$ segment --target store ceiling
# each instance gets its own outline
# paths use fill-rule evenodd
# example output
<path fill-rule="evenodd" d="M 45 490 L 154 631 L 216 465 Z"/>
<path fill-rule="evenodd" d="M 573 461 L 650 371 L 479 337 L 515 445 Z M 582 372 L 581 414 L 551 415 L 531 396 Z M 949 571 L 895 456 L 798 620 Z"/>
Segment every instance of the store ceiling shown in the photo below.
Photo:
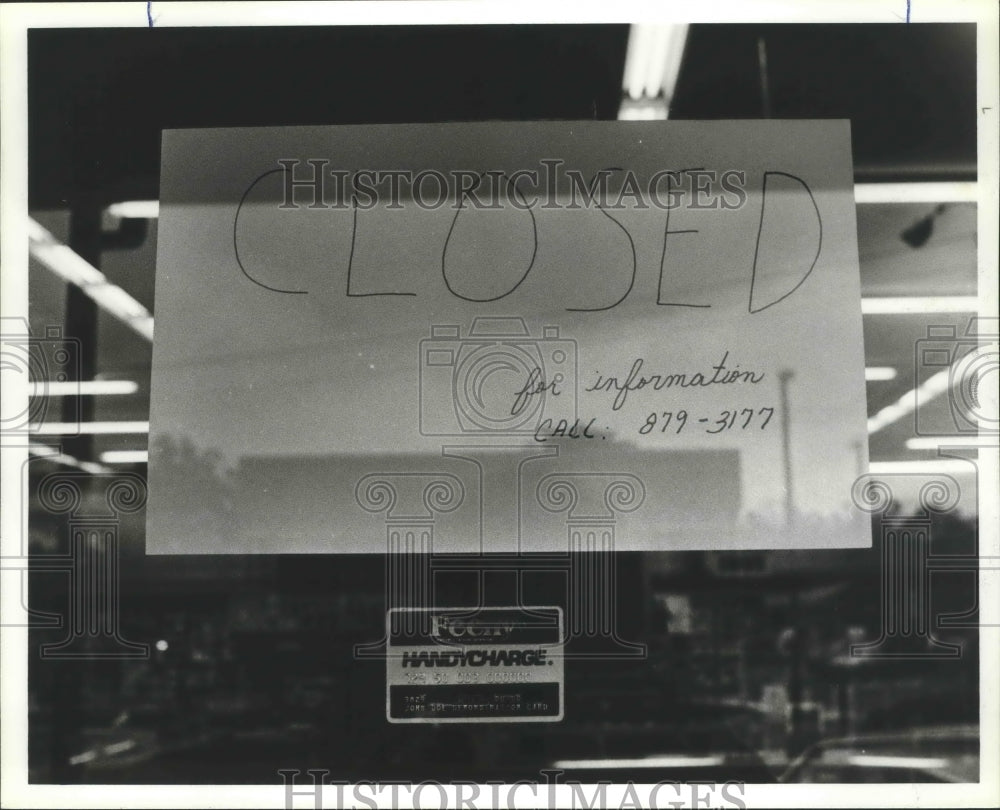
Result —
<path fill-rule="evenodd" d="M 90 193 L 104 200 L 157 197 L 160 132 L 163 128 L 508 119 L 615 119 L 618 109 L 629 26 L 486 26 L 342 28 L 38 29 L 29 33 L 30 208 L 57 208 Z M 975 25 L 693 25 L 690 29 L 672 109 L 674 119 L 764 118 L 759 42 L 763 43 L 771 118 L 851 118 L 857 179 L 972 179 L 976 168 Z"/>
<path fill-rule="evenodd" d="M 620 100 L 628 26 L 447 27 L 443 28 L 316 28 L 36 30 L 29 34 L 29 202 L 34 218 L 65 239 L 70 206 L 157 198 L 160 130 L 175 127 L 506 119 L 615 119 Z M 851 118 L 857 180 L 975 180 L 976 167 L 975 28 L 962 25 L 721 26 L 691 26 L 672 107 L 672 118 L 754 118 L 763 116 L 765 95 L 773 118 Z M 858 226 L 864 296 L 974 296 L 976 288 L 976 209 L 970 204 L 950 204 L 936 219 L 927 244 L 913 249 L 900 238 L 903 231 L 935 208 L 932 204 L 858 206 Z M 868 384 L 870 415 L 913 388 L 915 347 L 930 323 L 953 323 L 963 331 L 968 314 L 864 317 L 867 364 L 897 368 L 896 380 Z M 147 419 L 151 346 L 103 312 L 99 317 L 98 370 L 108 376 L 137 379 L 139 395 L 100 398 L 94 418 L 102 420 Z M 141 248 L 104 254 L 101 269 L 154 313 L 155 222 Z M 64 320 L 65 285 L 33 262 L 31 270 L 31 317 L 34 330 Z M 913 424 L 906 419 L 871 437 L 873 459 L 931 458 L 930 452 L 905 449 Z M 95 451 L 144 447 L 145 436 L 97 437 Z M 759 57 L 763 48 L 767 64 L 765 93 Z"/>
<path fill-rule="evenodd" d="M 857 181 L 958 179 L 973 180 L 976 174 L 976 38 L 975 25 L 697 25 L 691 27 L 672 108 L 672 118 L 850 118 Z M 762 87 L 766 84 L 770 115 L 765 111 Z M 767 69 L 761 71 L 761 52 Z"/>

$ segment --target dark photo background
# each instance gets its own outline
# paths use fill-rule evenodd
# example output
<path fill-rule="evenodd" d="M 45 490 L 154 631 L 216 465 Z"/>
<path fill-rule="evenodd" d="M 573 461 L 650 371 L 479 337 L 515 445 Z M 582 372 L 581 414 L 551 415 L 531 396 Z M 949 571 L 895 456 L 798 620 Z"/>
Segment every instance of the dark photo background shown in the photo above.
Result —
<path fill-rule="evenodd" d="M 47 476 L 66 467 L 38 457 L 29 464 L 31 606 L 39 617 L 29 652 L 29 778 L 36 783 L 281 783 L 277 769 L 319 767 L 342 779 L 535 779 L 552 764 L 596 760 L 585 768 L 563 764 L 569 778 L 614 780 L 977 781 L 979 703 L 975 573 L 960 563 L 977 554 L 977 520 L 967 512 L 934 516 L 928 525 L 931 555 L 960 561 L 930 579 L 933 616 L 968 613 L 965 620 L 934 628 L 919 657 L 856 657 L 850 646 L 879 640 L 883 623 L 884 530 L 913 504 L 873 521 L 874 548 L 851 551 L 619 554 L 613 559 L 619 636 L 648 646 L 647 658 L 568 662 L 565 721 L 557 724 L 392 726 L 385 721 L 384 662 L 354 658 L 354 645 L 378 641 L 384 628 L 384 559 L 381 555 L 146 557 L 142 511 L 118 521 L 120 638 L 149 646 L 149 656 L 102 659 L 99 644 L 83 659 L 58 659 L 37 652 L 66 638 L 73 625 L 46 626 L 43 617 L 72 615 L 66 576 L 49 563 L 69 551 L 73 516 L 52 513 L 37 492 Z M 155 221 L 135 221 L 113 236 L 103 209 L 114 202 L 158 198 L 160 130 L 183 127 L 554 119 L 616 119 L 619 110 L 628 26 L 570 26 L 33 30 L 29 35 L 29 206 L 33 216 L 154 313 Z M 976 180 L 976 48 L 974 25 L 695 25 L 690 27 L 670 118 L 850 118 L 857 182 Z M 901 231 L 936 211 L 930 203 L 858 207 L 863 295 L 975 295 L 975 207 L 956 203 L 935 215 L 932 233 L 916 248 L 900 238 Z M 84 420 L 147 420 L 151 345 L 35 262 L 31 263 L 31 329 L 57 324 L 80 342 L 82 378 L 134 378 L 137 394 L 76 401 Z M 936 315 L 865 318 L 867 364 L 898 367 L 898 380 L 868 387 L 870 416 L 914 387 L 913 347 Z M 213 459 L 180 445 L 171 450 L 196 490 L 221 499 L 228 484 Z M 145 436 L 67 437 L 62 451 L 81 462 L 97 462 L 108 450 L 145 449 Z M 933 453 L 906 450 L 907 425 L 871 436 L 872 461 L 933 458 Z M 567 605 L 563 579 L 541 573 L 523 575 L 526 603 Z M 439 594 L 449 604 L 475 603 L 479 585 L 454 571 L 438 577 Z M 498 568 L 484 575 L 495 592 L 511 586 L 516 573 Z M 654 755 L 675 757 L 649 769 L 614 763 Z M 78 479 L 87 498 L 100 500 L 101 475 Z M 861 749 L 886 755 L 880 767 L 858 764 Z M 145 479 L 142 463 L 113 468 Z M 934 657 L 949 644 L 962 655 Z M 968 316 L 944 316 L 962 328 Z"/>

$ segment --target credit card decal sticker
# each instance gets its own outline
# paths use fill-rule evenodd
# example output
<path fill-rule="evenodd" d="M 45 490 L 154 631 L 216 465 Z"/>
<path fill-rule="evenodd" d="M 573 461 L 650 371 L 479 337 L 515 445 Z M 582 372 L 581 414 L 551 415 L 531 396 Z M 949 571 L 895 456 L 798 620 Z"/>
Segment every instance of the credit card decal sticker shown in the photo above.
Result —
<path fill-rule="evenodd" d="M 468 607 L 462 608 L 391 609 L 387 615 L 387 720 L 394 723 L 487 722 L 555 722 L 563 718 L 564 663 L 563 654 L 563 617 L 561 607 Z"/>

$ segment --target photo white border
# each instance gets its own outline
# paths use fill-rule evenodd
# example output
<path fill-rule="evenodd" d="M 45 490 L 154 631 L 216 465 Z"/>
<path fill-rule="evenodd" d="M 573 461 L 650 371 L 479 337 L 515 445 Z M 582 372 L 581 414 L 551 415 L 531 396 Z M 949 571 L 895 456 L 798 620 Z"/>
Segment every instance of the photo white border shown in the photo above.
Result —
<path fill-rule="evenodd" d="M 997 313 L 999 96 L 998 7 L 992 0 L 837 0 L 708 3 L 586 2 L 563 4 L 549 0 L 498 2 L 491 0 L 390 0 L 386 2 L 153 2 L 148 10 L 156 27 L 422 24 L 712 22 L 894 23 L 971 22 L 978 23 L 978 232 L 980 313 Z M 27 168 L 27 32 L 29 28 L 77 28 L 148 27 L 146 2 L 119 3 L 29 3 L 0 5 L 0 267 L 0 315 L 26 318 L 28 309 Z M 27 785 L 27 628 L 4 626 L 0 643 L 0 805 L 7 807 L 285 807 L 283 786 L 90 786 Z M 1000 805 L 997 765 L 1000 760 L 1000 571 L 981 571 L 980 717 L 982 781 L 977 785 L 748 785 L 743 797 L 748 807 L 959 807 Z M 27 446 L 10 445 L 5 438 L 0 463 L 0 554 L 17 557 L 23 547 L 21 517 L 27 498 L 20 490 L 21 469 L 27 458 Z M 995 461 L 980 464 L 980 554 L 1000 559 L 998 536 L 1000 479 Z M 0 610 L 5 617 L 18 610 L 20 594 L 8 589 L 0 594 Z M 27 389 L 4 381 L 3 396 L 27 406 Z M 556 806 L 567 806 L 572 797 L 565 786 L 555 792 Z M 335 807 L 336 793 L 329 787 L 323 795 L 324 807 Z M 608 798 L 614 807 L 622 792 L 608 789 Z M 524 790 L 512 799 L 519 806 Z M 507 793 L 499 792 L 506 807 Z"/>

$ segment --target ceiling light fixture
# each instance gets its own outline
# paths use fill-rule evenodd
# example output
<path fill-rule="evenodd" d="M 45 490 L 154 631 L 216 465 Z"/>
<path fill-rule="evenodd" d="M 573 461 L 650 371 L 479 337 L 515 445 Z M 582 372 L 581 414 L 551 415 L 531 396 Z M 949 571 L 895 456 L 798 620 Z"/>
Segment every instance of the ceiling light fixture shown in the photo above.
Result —
<path fill-rule="evenodd" d="M 905 445 L 908 450 L 937 450 L 943 447 L 964 447 L 995 446 L 997 441 L 997 435 L 980 435 L 931 436 L 912 437 L 906 440 Z"/>
<path fill-rule="evenodd" d="M 630 28 L 623 79 L 623 101 L 618 116 L 620 120 L 662 120 L 667 118 L 678 78 L 688 31 L 688 24 L 633 24 Z"/>
<path fill-rule="evenodd" d="M 936 206 L 932 212 L 921 218 L 901 233 L 900 238 L 909 246 L 915 249 L 923 247 L 932 235 L 934 222 L 947 208 L 946 204 L 941 203 Z"/>
<path fill-rule="evenodd" d="M 858 183 L 853 187 L 856 204 L 911 204 L 944 202 L 955 203 L 976 203 L 978 199 L 978 185 L 974 182 L 915 182 L 911 183 Z M 649 57 L 644 54 L 633 55 L 632 38 L 630 33 L 629 50 L 626 61 L 624 89 L 625 96 L 619 116 L 621 120 L 646 120 L 657 117 L 666 118 L 666 106 L 660 98 L 660 90 L 656 90 L 651 97 L 645 94 L 646 85 L 640 66 Z M 114 203 L 105 210 L 110 216 L 125 219 L 155 219 L 159 217 L 160 203 L 156 200 L 134 200 Z M 683 37 L 675 33 L 666 57 L 670 60 L 664 70 L 663 93 L 666 99 L 669 86 L 671 99 L 678 78 L 686 31 Z M 671 26 L 675 28 L 687 28 L 687 26 Z"/>
<path fill-rule="evenodd" d="M 144 450 L 111 450 L 100 453 L 100 461 L 106 464 L 143 464 L 148 463 L 148 451 Z"/>
<path fill-rule="evenodd" d="M 909 204 L 932 203 L 975 203 L 978 199 L 978 187 L 976 182 L 915 182 L 911 183 L 859 183 L 854 186 L 855 204 Z"/>
<path fill-rule="evenodd" d="M 28 383 L 28 393 L 30 397 L 59 396 L 74 396 L 127 395 L 137 393 L 139 385 L 135 382 L 130 380 L 92 380 L 79 382 L 65 381 L 56 382 L 50 381 L 34 382 Z"/>
<path fill-rule="evenodd" d="M 82 461 L 72 456 L 60 452 L 55 448 L 44 445 L 29 445 L 29 451 L 30 455 L 55 463 L 75 468 L 93 474 L 102 474 L 111 472 L 110 468 L 95 462 Z"/>
<path fill-rule="evenodd" d="M 60 242 L 48 231 L 29 217 L 28 222 L 29 245 L 31 256 L 40 262 L 62 279 L 79 287 L 104 310 L 122 321 L 143 337 L 151 341 L 153 333 L 153 318 L 147 309 L 124 290 L 111 282 L 100 271 L 70 248 Z"/>
<path fill-rule="evenodd" d="M 919 386 L 909 391 L 892 404 L 882 409 L 876 414 L 868 419 L 867 425 L 869 435 L 873 434 L 901 419 L 914 411 L 918 400 L 923 404 L 948 390 L 952 383 L 950 370 L 946 369 L 930 377 Z"/>
<path fill-rule="evenodd" d="M 110 421 L 108 422 L 91 422 L 75 423 L 71 422 L 53 423 L 37 423 L 29 426 L 29 432 L 35 435 L 72 435 L 85 434 L 89 435 L 102 434 L 126 434 L 149 433 L 149 421 Z"/>
<path fill-rule="evenodd" d="M 935 459 L 931 460 L 917 460 L 870 462 L 869 467 L 869 474 L 874 475 L 910 474 L 917 475 L 952 474 L 975 473 L 975 467 L 971 462 L 960 459 Z"/>
<path fill-rule="evenodd" d="M 884 297 L 862 298 L 861 303 L 861 310 L 863 314 L 913 314 L 936 313 L 973 313 L 979 311 L 979 303 L 978 298 L 971 296 L 949 296 L 921 297 L 913 296 L 911 297 Z"/>
<path fill-rule="evenodd" d="M 865 381 L 870 382 L 893 381 L 898 375 L 897 370 L 892 367 L 865 367 Z"/>
<path fill-rule="evenodd" d="M 704 756 L 680 755 L 655 755 L 643 758 L 557 760 L 551 767 L 566 770 L 585 770 L 643 768 L 706 767 L 723 765 L 725 757 L 712 755 Z"/>
<path fill-rule="evenodd" d="M 159 200 L 133 200 L 111 204 L 106 210 L 110 216 L 121 219 L 157 219 L 159 215 Z"/>

